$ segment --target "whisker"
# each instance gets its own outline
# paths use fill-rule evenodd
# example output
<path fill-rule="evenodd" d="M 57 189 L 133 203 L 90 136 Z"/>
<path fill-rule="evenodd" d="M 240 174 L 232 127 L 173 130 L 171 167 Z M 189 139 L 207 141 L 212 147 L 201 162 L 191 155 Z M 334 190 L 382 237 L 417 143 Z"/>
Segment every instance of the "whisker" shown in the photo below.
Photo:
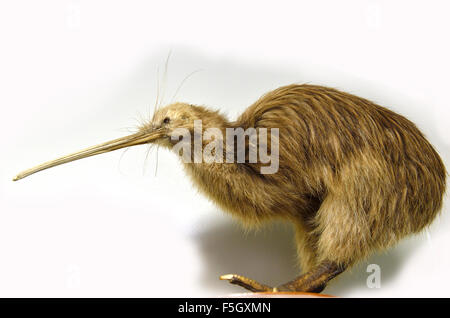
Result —
<path fill-rule="evenodd" d="M 157 68 L 157 94 L 154 106 L 153 114 L 155 114 L 158 106 L 160 93 L 159 74 L 159 65 Z M 151 116 L 149 113 L 149 120 L 151 120 Z"/>
<path fill-rule="evenodd" d="M 122 132 L 132 133 L 136 133 L 137 131 L 136 127 L 134 126 L 127 126 L 129 127 L 125 127 L 117 129 L 117 131 Z"/>
<path fill-rule="evenodd" d="M 150 151 L 153 149 L 154 144 L 147 144 L 147 149 L 146 154 L 144 160 L 143 170 L 142 171 L 143 175 L 145 175 L 146 171 L 147 162 Z"/>
<path fill-rule="evenodd" d="M 186 76 L 185 77 L 180 84 L 175 92 L 175 93 L 172 98 L 170 102 L 171 103 L 173 103 L 174 100 L 177 96 L 184 83 L 193 75 L 203 70 L 201 68 L 190 73 Z"/>
<path fill-rule="evenodd" d="M 135 115 L 134 120 L 138 122 L 138 127 L 140 127 L 144 126 L 147 122 L 146 118 L 145 117 L 142 113 L 138 111 L 136 117 Z"/>
<path fill-rule="evenodd" d="M 120 174 L 123 175 L 123 173 L 121 169 L 120 168 L 121 163 L 122 159 L 125 154 L 130 148 L 125 148 L 121 154 L 118 162 L 117 168 Z"/>
<path fill-rule="evenodd" d="M 163 79 L 163 83 L 162 94 L 159 107 L 163 103 L 165 95 L 167 84 L 168 69 L 168 65 L 172 51 L 170 50 L 166 59 L 165 63 Z"/>
<path fill-rule="evenodd" d="M 159 158 L 159 145 L 157 145 L 156 152 L 156 157 L 155 172 L 155 178 L 157 175 L 158 168 Z"/>

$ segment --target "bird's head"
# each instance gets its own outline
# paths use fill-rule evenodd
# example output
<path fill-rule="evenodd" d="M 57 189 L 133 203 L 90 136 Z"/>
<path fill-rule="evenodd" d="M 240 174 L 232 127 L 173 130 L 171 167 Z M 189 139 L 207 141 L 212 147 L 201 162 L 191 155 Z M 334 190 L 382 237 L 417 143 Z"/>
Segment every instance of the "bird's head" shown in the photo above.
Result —
<path fill-rule="evenodd" d="M 200 106 L 191 105 L 186 103 L 174 103 L 158 109 L 151 120 L 141 125 L 136 133 L 100 144 L 85 149 L 42 164 L 19 173 L 13 180 L 16 181 L 42 170 L 73 161 L 92 156 L 124 148 L 142 144 L 155 143 L 168 148 L 172 147 L 174 142 L 173 135 L 175 134 L 180 135 L 180 131 L 187 131 L 192 135 L 195 123 L 201 120 L 203 129 L 210 127 L 216 127 L 220 128 L 224 126 L 226 122 L 225 118 L 216 111 L 212 111 Z"/>
<path fill-rule="evenodd" d="M 223 128 L 227 123 L 225 118 L 217 111 L 213 111 L 201 106 L 184 103 L 174 103 L 156 110 L 151 121 L 142 125 L 139 129 L 143 134 L 150 134 L 155 133 L 158 137 L 149 142 L 151 142 L 170 148 L 178 141 L 178 137 L 184 133 L 182 132 L 188 132 L 192 137 L 194 134 L 194 128 L 204 130 L 208 128 Z"/>

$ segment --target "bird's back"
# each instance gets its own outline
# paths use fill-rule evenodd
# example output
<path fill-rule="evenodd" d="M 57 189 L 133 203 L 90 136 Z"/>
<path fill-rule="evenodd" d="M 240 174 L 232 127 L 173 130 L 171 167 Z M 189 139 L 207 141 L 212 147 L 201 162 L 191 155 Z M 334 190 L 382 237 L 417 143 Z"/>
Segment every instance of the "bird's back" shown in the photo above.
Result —
<path fill-rule="evenodd" d="M 370 224 L 374 235 L 382 235 L 380 231 L 386 230 L 387 223 L 400 236 L 418 231 L 431 222 L 441 206 L 445 185 L 446 171 L 441 159 L 437 153 L 414 124 L 404 117 L 396 113 L 362 98 L 330 88 L 310 85 L 289 85 L 267 93 L 247 109 L 237 120 L 236 125 L 246 128 L 251 127 L 279 128 L 279 172 L 267 178 L 282 185 L 288 182 L 294 183 L 300 193 L 322 200 L 330 193 L 346 192 L 347 197 L 356 213 L 363 214 Z"/>

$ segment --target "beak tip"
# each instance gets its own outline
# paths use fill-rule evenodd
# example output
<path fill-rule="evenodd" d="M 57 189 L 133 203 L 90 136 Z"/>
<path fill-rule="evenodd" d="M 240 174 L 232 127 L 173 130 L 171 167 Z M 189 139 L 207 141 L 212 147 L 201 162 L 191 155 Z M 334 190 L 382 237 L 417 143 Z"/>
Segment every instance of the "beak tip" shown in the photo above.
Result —
<path fill-rule="evenodd" d="M 134 134 L 113 140 L 91 147 L 85 149 L 51 161 L 46 162 L 40 165 L 34 167 L 30 169 L 25 170 L 16 175 L 11 181 L 17 181 L 37 172 L 59 165 L 80 159 L 111 151 L 123 148 L 146 143 L 153 141 L 159 137 L 159 132 L 153 133 L 139 132 Z"/>

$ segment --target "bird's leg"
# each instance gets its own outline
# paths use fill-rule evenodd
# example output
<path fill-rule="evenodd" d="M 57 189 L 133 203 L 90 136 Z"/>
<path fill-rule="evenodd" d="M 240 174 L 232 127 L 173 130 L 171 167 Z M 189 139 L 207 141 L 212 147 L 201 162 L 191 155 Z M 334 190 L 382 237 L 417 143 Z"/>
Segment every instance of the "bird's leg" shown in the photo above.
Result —
<path fill-rule="evenodd" d="M 321 263 L 310 271 L 300 276 L 295 279 L 280 286 L 274 289 L 274 291 L 308 292 L 312 292 L 319 293 L 325 288 L 328 281 L 335 277 L 341 273 L 345 270 L 345 266 L 340 266 L 333 262 L 326 261 Z"/>
<path fill-rule="evenodd" d="M 273 288 L 263 284 L 261 284 L 253 280 L 240 275 L 232 274 L 224 275 L 220 277 L 223 280 L 228 280 L 230 283 L 238 285 L 253 292 L 314 292 L 319 293 L 324 289 L 328 281 L 344 271 L 345 267 L 336 264 L 332 262 L 323 262 L 308 272 L 300 276 L 293 280 L 278 287 Z"/>

